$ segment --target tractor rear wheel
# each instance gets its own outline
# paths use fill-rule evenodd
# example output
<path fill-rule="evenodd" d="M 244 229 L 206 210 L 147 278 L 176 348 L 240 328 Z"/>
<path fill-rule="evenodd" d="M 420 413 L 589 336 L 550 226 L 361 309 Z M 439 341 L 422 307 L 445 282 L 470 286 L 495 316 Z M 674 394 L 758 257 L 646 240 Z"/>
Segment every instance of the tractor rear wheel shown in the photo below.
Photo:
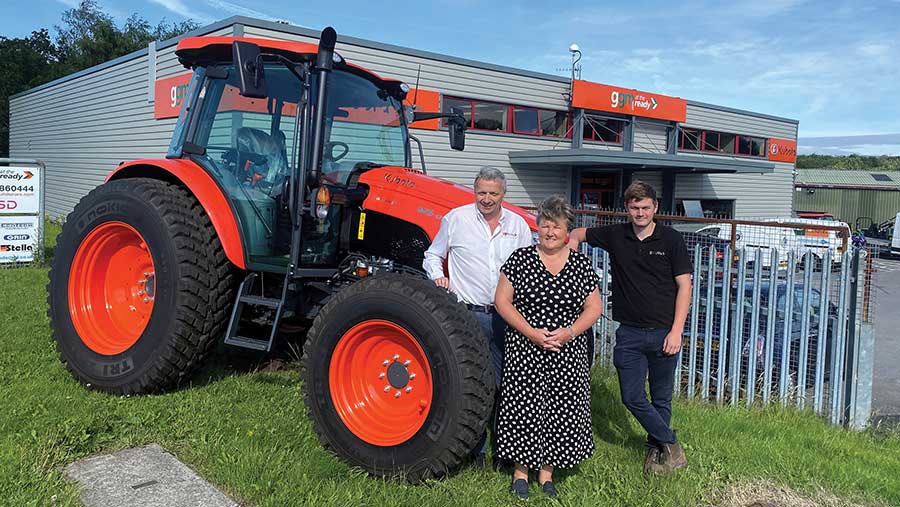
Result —
<path fill-rule="evenodd" d="M 429 281 L 404 275 L 384 274 L 362 280 L 341 291 L 321 310 L 310 330 L 304 349 L 303 376 L 307 405 L 320 439 L 324 446 L 352 465 L 363 467 L 376 476 L 402 476 L 414 483 L 443 476 L 458 467 L 476 446 L 485 428 L 493 401 L 494 381 L 492 366 L 483 334 L 466 309 Z"/>
<path fill-rule="evenodd" d="M 61 357 L 75 378 L 96 389 L 123 394 L 135 394 L 170 390 L 191 375 L 221 335 L 226 318 L 226 310 L 234 296 L 232 270 L 208 217 L 197 200 L 181 187 L 157 180 L 139 178 L 110 181 L 87 194 L 69 215 L 58 239 L 48 285 L 49 318 Z"/>

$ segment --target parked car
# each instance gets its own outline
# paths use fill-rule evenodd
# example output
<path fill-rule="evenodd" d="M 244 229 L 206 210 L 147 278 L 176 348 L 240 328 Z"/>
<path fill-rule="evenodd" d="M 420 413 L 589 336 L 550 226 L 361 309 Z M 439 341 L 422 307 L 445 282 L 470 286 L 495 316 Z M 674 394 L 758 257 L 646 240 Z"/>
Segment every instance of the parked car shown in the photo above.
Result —
<path fill-rule="evenodd" d="M 755 337 L 751 335 L 753 300 L 753 284 L 747 281 L 743 288 L 743 295 L 736 300 L 734 294 L 736 287 L 732 286 L 732 298 L 730 302 L 728 322 L 725 328 L 729 337 L 733 339 L 733 330 L 739 303 L 744 314 L 741 351 L 741 385 L 745 385 L 750 357 L 755 360 L 758 382 L 763 378 L 765 365 L 770 282 L 763 282 L 760 287 L 760 295 L 757 322 L 758 330 Z M 807 363 L 805 384 L 807 388 L 812 387 L 815 382 L 819 335 L 819 316 L 822 294 L 818 289 L 809 288 L 809 303 L 804 308 L 803 302 L 805 286 L 799 282 L 793 289 L 793 305 L 791 315 L 791 331 L 789 345 L 789 377 L 793 385 L 797 384 L 799 369 L 798 363 L 802 339 L 802 323 L 804 315 L 810 320 L 807 335 Z M 698 383 L 702 379 L 705 346 L 710 346 L 710 368 L 711 384 L 715 385 L 719 369 L 720 329 L 718 322 L 722 306 L 722 283 L 717 283 L 714 287 L 713 331 L 708 341 L 705 335 L 705 321 L 708 285 L 702 284 L 696 288 L 701 293 L 700 304 L 701 317 L 697 335 L 696 367 Z M 787 305 L 787 283 L 781 282 L 776 286 L 775 319 L 773 339 L 772 386 L 777 385 L 781 377 L 781 364 L 783 356 Z M 838 325 L 837 306 L 829 301 L 828 308 L 824 362 L 826 379 L 830 372 L 832 337 Z M 690 325 L 686 325 L 683 341 L 682 361 L 688 363 L 691 345 Z M 730 340 L 724 358 L 725 378 L 731 373 L 732 347 Z"/>

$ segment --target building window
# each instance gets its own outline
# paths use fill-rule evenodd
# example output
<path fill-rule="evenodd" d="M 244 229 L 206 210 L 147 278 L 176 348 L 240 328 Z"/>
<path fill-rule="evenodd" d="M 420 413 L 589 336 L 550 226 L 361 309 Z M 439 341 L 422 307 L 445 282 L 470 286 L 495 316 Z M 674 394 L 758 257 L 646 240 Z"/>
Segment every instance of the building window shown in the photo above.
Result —
<path fill-rule="evenodd" d="M 450 112 L 451 108 L 462 109 L 468 129 L 506 132 L 537 136 L 560 137 L 567 137 L 569 125 L 569 115 L 567 111 L 555 111 L 505 104 L 451 97 L 443 97 L 442 112 Z M 442 119 L 442 126 L 447 127 L 447 119 Z"/>
<path fill-rule="evenodd" d="M 678 149 L 684 151 L 700 151 L 765 158 L 767 141 L 765 138 L 741 135 L 729 133 L 688 128 L 681 128 Z"/>
<path fill-rule="evenodd" d="M 699 203 L 703 213 L 703 217 L 708 218 L 732 218 L 734 214 L 735 201 L 726 199 L 700 199 Z M 676 202 L 676 215 L 685 215 L 685 202 L 691 199 L 678 199 Z"/>
<path fill-rule="evenodd" d="M 539 111 L 536 109 L 520 107 L 517 106 L 513 108 L 513 131 L 520 134 L 541 135 L 541 128 L 539 117 Z"/>
<path fill-rule="evenodd" d="M 583 139 L 589 141 L 595 141 L 616 144 L 622 144 L 622 134 L 624 129 L 625 121 L 612 118 L 596 117 L 585 114 L 584 118 Z"/>
<path fill-rule="evenodd" d="M 472 128 L 479 130 L 486 130 L 508 132 L 508 113 L 509 107 L 505 105 L 478 101 L 473 101 L 473 123 Z"/>
<path fill-rule="evenodd" d="M 700 130 L 683 128 L 685 129 L 681 129 L 681 137 L 679 147 L 680 149 L 685 150 L 699 151 L 701 146 L 700 141 L 702 133 Z"/>

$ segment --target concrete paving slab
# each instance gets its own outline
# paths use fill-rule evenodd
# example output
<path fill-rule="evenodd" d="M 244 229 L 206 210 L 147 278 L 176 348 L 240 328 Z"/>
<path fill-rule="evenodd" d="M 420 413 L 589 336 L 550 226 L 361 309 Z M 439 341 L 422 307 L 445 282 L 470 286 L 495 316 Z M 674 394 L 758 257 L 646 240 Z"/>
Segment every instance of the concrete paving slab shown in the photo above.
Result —
<path fill-rule="evenodd" d="M 145 447 L 125 450 L 112 454 L 88 458 L 69 465 L 65 471 L 67 479 L 76 481 L 82 485 L 82 500 L 87 507 L 172 507 L 238 507 L 236 503 L 158 445 L 152 444 Z"/>

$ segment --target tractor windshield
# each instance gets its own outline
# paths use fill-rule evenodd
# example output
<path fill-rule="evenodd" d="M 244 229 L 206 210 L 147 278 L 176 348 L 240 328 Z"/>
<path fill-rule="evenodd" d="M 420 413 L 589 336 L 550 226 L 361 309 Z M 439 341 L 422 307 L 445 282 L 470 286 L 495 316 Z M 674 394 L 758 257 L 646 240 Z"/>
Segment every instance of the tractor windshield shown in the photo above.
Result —
<path fill-rule="evenodd" d="M 290 251 L 290 217 L 286 214 L 290 176 L 296 174 L 299 156 L 294 137 L 302 84 L 297 76 L 280 63 L 267 63 L 265 70 L 267 98 L 258 99 L 240 96 L 238 77 L 231 66 L 222 66 L 228 77 L 206 79 L 199 92 L 200 107 L 193 127 L 185 140 L 205 150 L 193 157 L 201 160 L 228 194 L 240 219 L 249 260 L 281 265 Z M 345 185 L 353 168 L 360 163 L 407 166 L 407 128 L 402 118 L 401 104 L 369 79 L 346 71 L 335 70 L 329 78 L 324 126 L 324 148 L 320 173 L 324 182 L 336 186 Z M 304 253 L 304 262 L 317 263 L 333 254 L 333 242 L 323 238 L 320 247 Z M 313 77 L 309 97 L 314 101 L 317 96 L 317 80 Z M 300 139 L 312 133 L 300 131 L 296 144 L 301 145 Z M 317 244 L 311 236 L 306 241 L 307 246 Z"/>
<path fill-rule="evenodd" d="M 264 99 L 249 99 L 239 94 L 237 73 L 230 68 L 226 79 L 210 79 L 204 91 L 205 96 L 193 143 L 206 149 L 206 157 L 230 182 L 230 176 L 236 177 L 234 183 L 247 184 L 265 190 L 287 177 L 296 166 L 299 155 L 294 152 L 294 131 L 301 85 L 298 78 L 280 63 L 266 64 L 265 75 L 268 97 Z M 328 183 L 342 185 L 356 163 L 365 162 L 386 165 L 407 166 L 407 130 L 401 118 L 402 110 L 400 103 L 366 78 L 343 71 L 334 71 L 328 83 L 327 105 L 321 173 Z M 310 98 L 316 100 L 316 80 L 313 76 Z"/>

